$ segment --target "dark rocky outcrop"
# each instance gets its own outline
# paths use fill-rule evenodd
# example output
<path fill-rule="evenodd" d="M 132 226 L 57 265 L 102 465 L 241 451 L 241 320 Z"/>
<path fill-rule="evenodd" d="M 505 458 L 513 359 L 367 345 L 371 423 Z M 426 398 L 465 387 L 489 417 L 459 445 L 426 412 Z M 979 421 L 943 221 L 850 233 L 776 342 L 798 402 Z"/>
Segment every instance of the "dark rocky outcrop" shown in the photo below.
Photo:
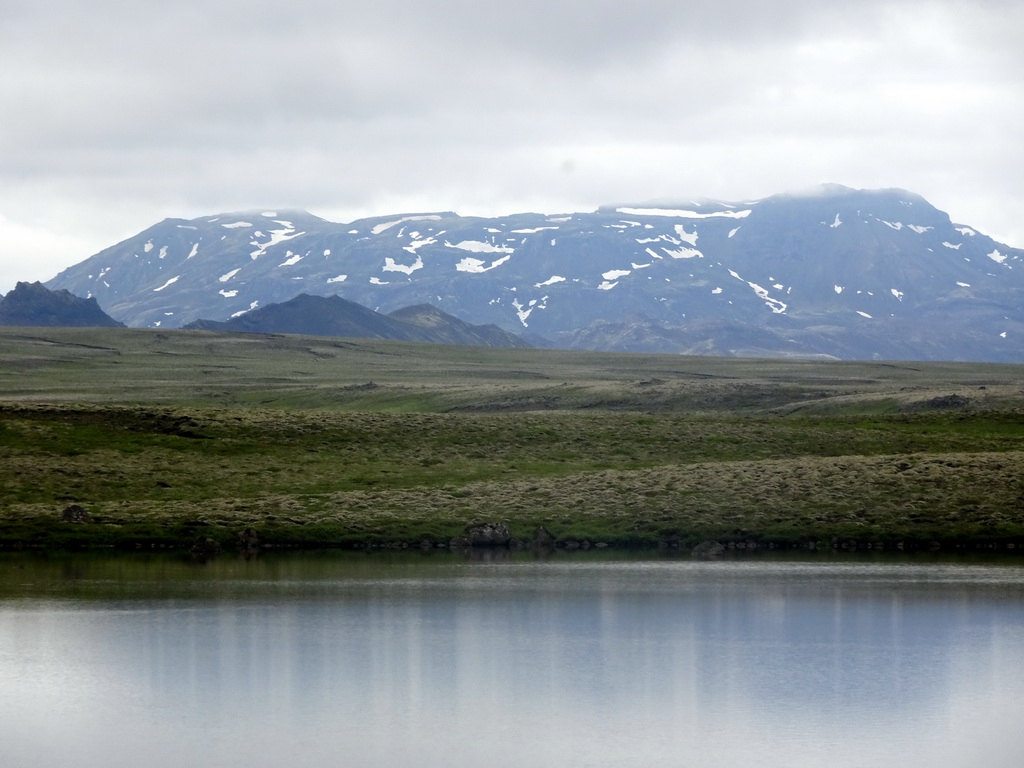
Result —
<path fill-rule="evenodd" d="M 544 527 L 542 526 L 537 529 L 531 542 L 533 546 L 539 549 L 547 549 L 555 547 L 555 537 Z"/>
<path fill-rule="evenodd" d="M 202 562 L 212 559 L 221 554 L 222 549 L 219 543 L 214 539 L 207 537 L 198 537 L 190 549 L 190 553 L 195 560 Z"/>
<path fill-rule="evenodd" d="M 513 542 L 513 537 L 507 525 L 502 522 L 490 522 L 466 527 L 464 535 L 452 540 L 451 545 L 455 547 L 487 548 L 502 547 L 509 547 Z"/>
<path fill-rule="evenodd" d="M 721 543 L 711 540 L 706 540 L 695 546 L 691 552 L 691 555 L 698 558 L 711 559 L 724 555 L 725 549 Z"/>
<path fill-rule="evenodd" d="M 251 528 L 248 528 L 238 532 L 237 536 L 239 549 L 244 554 L 254 554 L 260 550 L 260 542 L 256 531 Z"/>
<path fill-rule="evenodd" d="M 62 511 L 61 516 L 62 521 L 76 523 L 86 523 L 91 522 L 91 516 L 87 510 L 78 504 L 73 504 L 68 506 Z"/>
<path fill-rule="evenodd" d="M 51 327 L 125 327 L 121 324 L 103 312 L 95 298 L 83 299 L 63 289 L 51 291 L 40 283 L 19 282 L 13 290 L 0 300 L 0 326 Z"/>
<path fill-rule="evenodd" d="M 954 394 L 932 398 L 928 403 L 929 408 L 942 409 L 957 409 L 966 407 L 969 403 L 969 399 L 961 395 Z"/>

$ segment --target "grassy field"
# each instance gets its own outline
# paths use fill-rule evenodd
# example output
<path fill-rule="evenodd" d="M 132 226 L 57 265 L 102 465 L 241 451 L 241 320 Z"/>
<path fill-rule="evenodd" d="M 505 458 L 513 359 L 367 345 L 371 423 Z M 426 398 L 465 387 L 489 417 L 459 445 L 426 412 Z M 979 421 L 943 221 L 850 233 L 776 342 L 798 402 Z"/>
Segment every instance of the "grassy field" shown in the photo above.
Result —
<path fill-rule="evenodd" d="M 264 544 L 279 546 L 434 546 L 446 544 L 472 524 L 504 522 L 518 539 L 529 543 L 543 527 L 561 546 L 689 546 L 710 538 L 735 546 L 1024 547 L 1024 366 L 735 359 L 446 347 L 375 341 L 127 329 L 34 329 L 0 328 L 0 546 L 188 547 L 200 536 L 234 548 L 240 531 L 252 529 Z M 62 511 L 77 504 L 90 515 L 86 523 L 62 521 Z"/>

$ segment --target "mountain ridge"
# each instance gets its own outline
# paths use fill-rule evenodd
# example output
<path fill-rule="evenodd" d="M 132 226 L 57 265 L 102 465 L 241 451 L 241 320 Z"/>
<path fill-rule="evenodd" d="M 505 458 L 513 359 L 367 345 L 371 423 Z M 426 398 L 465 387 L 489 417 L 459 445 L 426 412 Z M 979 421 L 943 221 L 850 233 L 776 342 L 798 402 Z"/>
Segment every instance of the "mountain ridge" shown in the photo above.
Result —
<path fill-rule="evenodd" d="M 100 298 L 113 317 L 135 326 L 179 327 L 201 317 L 222 322 L 301 294 L 342 297 L 385 314 L 424 303 L 471 325 L 488 325 L 557 347 L 659 352 L 714 348 L 719 354 L 818 355 L 863 359 L 930 359 L 1012 361 L 1024 359 L 1024 251 L 997 242 L 930 205 L 923 197 L 902 189 L 860 190 L 829 184 L 815 190 L 744 201 L 690 200 L 604 206 L 592 213 L 523 213 L 491 218 L 460 216 L 451 212 L 402 213 L 338 224 L 303 211 L 253 211 L 164 221 L 65 270 L 46 285 Z"/>
<path fill-rule="evenodd" d="M 376 338 L 442 344 L 502 347 L 529 347 L 522 339 L 493 326 L 472 326 L 427 305 L 404 308 L 385 315 L 337 296 L 321 297 L 301 294 L 285 302 L 273 304 L 225 321 L 196 320 L 182 327 L 187 330 L 209 330 L 251 333 L 274 333 L 359 338 Z"/>

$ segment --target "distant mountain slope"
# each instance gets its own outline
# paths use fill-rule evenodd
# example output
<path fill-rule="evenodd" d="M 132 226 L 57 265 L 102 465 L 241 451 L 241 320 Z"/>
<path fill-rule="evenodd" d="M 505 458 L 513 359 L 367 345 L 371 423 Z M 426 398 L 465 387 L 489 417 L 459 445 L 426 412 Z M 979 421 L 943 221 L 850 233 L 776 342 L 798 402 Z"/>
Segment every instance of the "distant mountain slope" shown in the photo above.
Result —
<path fill-rule="evenodd" d="M 122 327 L 124 326 L 103 312 L 95 298 L 82 299 L 66 290 L 49 291 L 42 283 L 19 282 L 13 290 L 0 299 L 0 325 L 7 326 L 82 327 Z"/>
<path fill-rule="evenodd" d="M 504 347 L 527 347 L 526 343 L 515 336 L 495 327 L 472 326 L 429 306 L 412 307 L 385 315 L 339 297 L 318 297 L 302 294 L 288 301 L 269 305 L 226 321 L 197 320 L 184 327 L 191 329 L 262 333 L 283 333 L 360 338 L 375 338 L 447 344 Z"/>
<path fill-rule="evenodd" d="M 998 243 L 971 227 L 958 224 L 917 195 L 901 190 L 856 190 L 830 184 L 806 194 L 785 194 L 747 202 L 698 201 L 604 207 L 595 212 L 552 215 L 525 213 L 486 220 L 447 213 L 402 214 L 337 225 L 304 212 L 233 213 L 191 220 L 169 219 L 62 272 L 47 285 L 97 297 L 114 316 L 134 326 L 177 327 L 200 317 L 223 321 L 299 295 L 338 295 L 383 313 L 427 303 L 467 323 L 484 324 L 570 348 L 678 351 L 715 350 L 719 354 L 820 355 L 848 358 L 1024 361 L 1024 251 Z"/>
<path fill-rule="evenodd" d="M 473 325 L 462 321 L 428 304 L 412 306 L 389 313 L 388 317 L 414 327 L 421 329 L 433 343 L 498 347 L 527 347 L 532 346 L 518 336 L 503 330 L 495 325 Z"/>

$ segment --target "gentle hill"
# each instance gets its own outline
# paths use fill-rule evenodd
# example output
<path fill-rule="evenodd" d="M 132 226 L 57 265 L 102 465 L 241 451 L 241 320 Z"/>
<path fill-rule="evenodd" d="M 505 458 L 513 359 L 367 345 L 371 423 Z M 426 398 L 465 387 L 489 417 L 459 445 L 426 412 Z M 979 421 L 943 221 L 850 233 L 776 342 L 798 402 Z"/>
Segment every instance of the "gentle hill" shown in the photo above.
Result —
<path fill-rule="evenodd" d="M 846 361 L 766 359 L 443 345 L 389 340 L 191 330 L 56 328 L 44 330 L 0 329 L 0 398 L 37 402 L 70 401 L 102 403 L 261 404 L 286 407 L 437 411 L 620 410 L 746 413 L 751 411 L 876 414 L 926 408 L 932 400 L 954 393 L 997 408 L 1020 407 L 1020 381 L 1024 380 L 1024 366 L 999 364 L 856 362 Z"/>
<path fill-rule="evenodd" d="M 497 347 L 526 347 L 531 346 L 522 339 L 492 324 L 480 326 L 466 323 L 428 304 L 424 304 L 392 311 L 388 316 L 405 324 L 422 329 L 428 336 L 428 340 L 435 343 Z"/>

